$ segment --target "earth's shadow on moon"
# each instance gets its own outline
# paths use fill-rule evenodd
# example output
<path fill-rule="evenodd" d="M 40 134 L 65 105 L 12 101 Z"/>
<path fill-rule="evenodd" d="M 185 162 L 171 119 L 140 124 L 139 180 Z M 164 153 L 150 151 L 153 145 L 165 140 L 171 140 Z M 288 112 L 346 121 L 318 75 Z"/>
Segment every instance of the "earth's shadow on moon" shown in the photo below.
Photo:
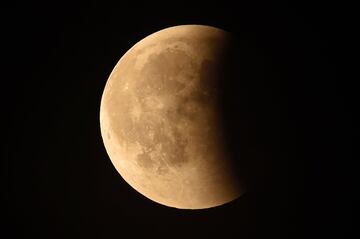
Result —
<path fill-rule="evenodd" d="M 261 171 L 264 163 L 264 157 L 259 155 L 259 144 L 258 139 L 259 135 L 258 115 L 262 113 L 259 107 L 260 102 L 265 100 L 266 97 L 263 91 L 262 86 L 264 79 L 262 65 L 260 61 L 255 57 L 253 52 L 246 46 L 246 42 L 239 42 L 235 37 L 229 43 L 226 49 L 226 53 L 220 61 L 222 64 L 219 79 L 220 96 L 219 100 L 220 116 L 222 120 L 221 124 L 225 133 L 224 139 L 229 152 L 231 152 L 231 160 L 233 168 L 236 170 L 240 180 L 245 185 L 247 191 L 259 187 Z"/>
<path fill-rule="evenodd" d="M 294 136 L 287 117 L 287 107 L 286 95 L 282 95 L 283 90 L 286 86 L 287 77 L 286 69 L 282 69 L 280 65 L 270 59 L 252 44 L 252 39 L 247 39 L 243 36 L 239 37 L 235 35 L 228 45 L 225 52 L 217 62 L 223 63 L 214 70 L 212 68 L 208 74 L 216 74 L 211 79 L 218 82 L 219 95 L 217 99 L 219 108 L 220 124 L 224 133 L 223 138 L 230 154 L 232 166 L 246 190 L 245 194 L 234 200 L 220 206 L 199 210 L 181 210 L 158 204 L 154 207 L 154 203 L 144 198 L 144 210 L 149 210 L 147 216 L 158 214 L 162 221 L 167 221 L 171 218 L 176 218 L 174 225 L 169 223 L 168 231 L 170 232 L 180 227 L 185 228 L 189 231 L 205 232 L 209 235 L 218 235 L 217 226 L 221 225 L 226 228 L 229 236 L 240 232 L 246 238 L 254 233 L 260 235 L 281 230 L 270 222 L 275 220 L 280 227 L 287 225 L 289 215 L 287 207 L 290 202 L 288 198 L 288 174 L 292 165 L 289 163 L 294 152 L 292 141 Z M 222 229 L 221 237 L 227 236 Z M 179 232 L 178 238 L 185 236 Z M 234 223 L 239 226 L 234 228 Z M 255 229 L 261 227 L 261 231 Z"/>
<path fill-rule="evenodd" d="M 233 35 L 233 40 L 229 45 L 222 61 L 223 62 L 219 84 L 220 92 L 219 102 L 223 129 L 225 133 L 226 144 L 231 155 L 232 165 L 246 189 L 246 200 L 259 210 L 265 209 L 270 213 L 276 213 L 276 206 L 286 207 L 287 203 L 289 182 L 288 177 L 289 172 L 295 151 L 294 146 L 294 130 L 288 121 L 288 103 L 286 94 L 287 80 L 286 69 L 281 69 L 281 66 L 264 54 L 261 50 L 256 48 L 250 39 Z"/>

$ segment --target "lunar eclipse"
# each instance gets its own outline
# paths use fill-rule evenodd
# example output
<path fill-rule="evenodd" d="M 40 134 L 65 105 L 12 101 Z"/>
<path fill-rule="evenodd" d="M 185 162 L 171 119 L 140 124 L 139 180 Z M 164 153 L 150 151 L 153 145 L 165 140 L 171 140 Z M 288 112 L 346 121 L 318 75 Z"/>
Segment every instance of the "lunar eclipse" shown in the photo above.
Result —
<path fill-rule="evenodd" d="M 118 172 L 133 188 L 153 201 L 172 207 L 187 209 L 197 209 L 213 207 L 232 201 L 244 193 L 244 189 L 231 165 L 230 155 L 225 144 L 221 113 L 220 95 L 221 83 L 224 79 L 222 65 L 231 37 L 230 33 L 214 27 L 199 25 L 183 25 L 164 29 L 150 35 L 133 46 L 119 61 L 112 72 L 106 84 L 101 103 L 100 118 L 102 137 L 108 154 Z"/>
<path fill-rule="evenodd" d="M 350 238 L 352 233 L 352 201 L 354 158 L 356 123 L 354 110 L 358 109 L 356 79 L 350 75 L 353 55 L 351 17 L 348 4 L 313 1 L 176 1 L 94 1 L 67 1 L 8 2 L 2 7 L 2 98 L 3 140 L 1 154 L 2 222 L 0 238 L 242 238 Z"/>

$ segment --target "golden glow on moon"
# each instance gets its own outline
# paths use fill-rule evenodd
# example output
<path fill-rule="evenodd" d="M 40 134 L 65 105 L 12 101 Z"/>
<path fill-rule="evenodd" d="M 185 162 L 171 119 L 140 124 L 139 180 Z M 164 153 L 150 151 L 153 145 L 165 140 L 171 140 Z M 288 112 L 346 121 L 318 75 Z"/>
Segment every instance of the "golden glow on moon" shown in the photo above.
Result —
<path fill-rule="evenodd" d="M 197 209 L 213 207 L 229 202 L 240 196 L 243 192 L 229 163 L 229 157 L 224 145 L 217 101 L 218 93 L 215 82 L 222 79 L 216 74 L 219 59 L 229 37 L 225 31 L 213 27 L 197 25 L 184 25 L 169 28 L 159 31 L 145 38 L 136 44 L 122 57 L 113 70 L 106 84 L 101 101 L 100 118 L 101 134 L 109 157 L 117 170 L 127 183 L 140 193 L 154 201 L 167 206 L 186 209 Z"/>

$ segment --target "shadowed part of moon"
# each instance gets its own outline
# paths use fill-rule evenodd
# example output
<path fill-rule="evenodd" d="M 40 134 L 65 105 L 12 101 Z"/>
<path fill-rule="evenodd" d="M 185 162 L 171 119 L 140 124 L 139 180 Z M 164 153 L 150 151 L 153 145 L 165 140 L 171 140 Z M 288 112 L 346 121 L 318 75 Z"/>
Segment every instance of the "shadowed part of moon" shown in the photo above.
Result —
<path fill-rule="evenodd" d="M 122 177 L 136 190 L 153 201 L 172 207 L 194 209 L 214 207 L 232 201 L 241 195 L 244 191 L 231 163 L 232 154 L 228 147 L 224 123 L 222 101 L 225 78 L 229 76 L 226 69 L 231 39 L 227 32 L 213 27 L 194 25 L 185 25 L 165 29 L 148 36 L 136 44 L 120 59 L 107 81 L 101 101 L 100 122 L 104 144 L 111 160 Z"/>

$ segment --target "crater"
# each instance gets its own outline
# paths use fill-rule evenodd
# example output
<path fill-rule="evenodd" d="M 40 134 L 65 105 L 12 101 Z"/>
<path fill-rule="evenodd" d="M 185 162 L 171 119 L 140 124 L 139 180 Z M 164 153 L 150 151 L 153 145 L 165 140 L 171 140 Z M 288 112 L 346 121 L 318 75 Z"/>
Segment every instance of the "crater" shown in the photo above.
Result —
<path fill-rule="evenodd" d="M 192 64 L 190 64 L 193 60 L 185 52 L 180 50 L 173 49 L 171 50 L 164 50 L 158 54 L 151 54 L 148 61 L 143 67 L 141 71 L 141 75 L 147 76 L 138 83 L 139 88 L 147 87 L 151 87 L 151 95 L 168 94 L 175 94 L 184 89 L 187 85 L 182 80 L 184 77 L 188 79 L 187 75 L 194 70 Z"/>
<path fill-rule="evenodd" d="M 170 166 L 175 167 L 179 167 L 186 163 L 188 159 L 185 154 L 185 147 L 187 146 L 188 142 L 185 136 L 178 132 L 176 128 L 174 127 L 163 132 L 155 132 L 154 139 L 155 144 L 162 146 L 157 148 L 158 152 L 166 162 Z"/>
<path fill-rule="evenodd" d="M 139 166 L 147 169 L 152 168 L 153 164 L 153 162 L 150 157 L 147 153 L 142 153 L 137 156 L 136 160 Z"/>
<path fill-rule="evenodd" d="M 195 120 L 196 116 L 199 112 L 199 107 L 198 102 L 192 99 L 194 97 L 191 97 L 191 99 L 187 97 L 184 98 L 183 98 L 176 109 L 176 112 L 179 117 L 184 117 L 189 120 L 191 121 Z"/>
<path fill-rule="evenodd" d="M 160 175 L 164 175 L 168 173 L 169 170 L 166 166 L 162 165 L 158 167 L 156 171 L 156 173 Z"/>

